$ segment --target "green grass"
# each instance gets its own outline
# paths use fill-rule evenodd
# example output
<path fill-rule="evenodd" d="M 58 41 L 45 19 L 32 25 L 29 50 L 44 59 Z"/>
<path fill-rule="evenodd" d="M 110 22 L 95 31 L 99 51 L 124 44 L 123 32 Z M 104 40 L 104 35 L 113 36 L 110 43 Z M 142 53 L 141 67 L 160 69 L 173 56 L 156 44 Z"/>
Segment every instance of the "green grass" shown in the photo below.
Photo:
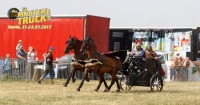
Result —
<path fill-rule="evenodd" d="M 116 92 L 116 84 L 114 84 L 110 92 L 106 93 L 102 91 L 105 89 L 103 84 L 98 92 L 93 92 L 97 85 L 98 81 L 85 82 L 80 92 L 75 91 L 81 81 L 79 80 L 75 83 L 69 83 L 68 87 L 63 87 L 62 85 L 66 80 L 58 80 L 60 79 L 55 80 L 55 84 L 53 85 L 50 84 L 50 80 L 47 79 L 40 85 L 32 81 L 28 82 L 17 80 L 19 81 L 0 81 L 0 105 L 200 105 L 200 82 L 167 82 L 164 86 L 163 91 L 159 92 L 150 92 L 150 87 L 144 87 L 138 86 L 134 87 L 133 86 L 131 90 L 127 91 Z M 109 83 L 111 81 L 106 81 Z"/>

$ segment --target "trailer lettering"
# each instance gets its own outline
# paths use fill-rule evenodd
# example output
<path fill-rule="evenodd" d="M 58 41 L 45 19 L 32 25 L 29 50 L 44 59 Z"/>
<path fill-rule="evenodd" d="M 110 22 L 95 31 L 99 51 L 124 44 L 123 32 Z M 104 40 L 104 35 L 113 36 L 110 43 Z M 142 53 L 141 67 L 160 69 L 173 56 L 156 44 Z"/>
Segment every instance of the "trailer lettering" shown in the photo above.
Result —
<path fill-rule="evenodd" d="M 8 25 L 8 29 L 21 29 L 19 25 L 11 26 L 13 25 Z"/>
<path fill-rule="evenodd" d="M 27 8 L 24 7 L 23 9 L 22 7 L 22 11 L 18 12 L 18 18 L 17 16 L 18 22 L 19 25 L 28 24 L 37 23 L 42 22 L 51 21 L 51 16 L 50 9 L 45 8 L 41 9 L 37 9 L 28 11 Z"/>

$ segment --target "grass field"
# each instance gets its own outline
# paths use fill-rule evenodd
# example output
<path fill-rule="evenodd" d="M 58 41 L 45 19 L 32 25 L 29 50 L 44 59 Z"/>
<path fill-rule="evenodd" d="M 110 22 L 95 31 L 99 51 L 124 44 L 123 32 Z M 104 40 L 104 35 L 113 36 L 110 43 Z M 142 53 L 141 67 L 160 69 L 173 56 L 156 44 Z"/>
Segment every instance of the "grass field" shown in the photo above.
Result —
<path fill-rule="evenodd" d="M 60 79 L 55 80 L 55 84 L 51 85 L 49 80 L 47 79 L 40 85 L 33 81 L 29 82 L 23 81 L 0 81 L 0 105 L 200 105 L 200 82 L 166 82 L 162 92 L 150 92 L 150 87 L 142 87 L 140 86 L 134 87 L 133 86 L 131 90 L 127 91 L 116 92 L 116 85 L 114 84 L 110 92 L 106 93 L 102 91 L 105 89 L 103 83 L 98 93 L 91 91 L 97 86 L 98 82 L 93 80 L 89 82 L 85 82 L 80 92 L 77 92 L 76 89 L 81 80 L 77 80 L 76 83 L 69 83 L 68 87 L 63 87 L 62 85 L 65 80 L 58 80 Z"/>

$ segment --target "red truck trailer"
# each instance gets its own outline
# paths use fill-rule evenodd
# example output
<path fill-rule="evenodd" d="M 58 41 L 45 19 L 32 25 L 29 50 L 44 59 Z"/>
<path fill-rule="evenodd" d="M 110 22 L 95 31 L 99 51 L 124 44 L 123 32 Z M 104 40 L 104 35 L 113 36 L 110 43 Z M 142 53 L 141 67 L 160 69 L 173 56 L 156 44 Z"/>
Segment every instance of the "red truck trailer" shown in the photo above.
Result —
<path fill-rule="evenodd" d="M 110 19 L 108 18 L 96 16 L 88 15 L 84 16 L 52 16 L 51 21 L 22 25 L 21 24 L 19 28 L 18 21 L 16 20 L 12 20 L 6 17 L 1 17 L 0 20 L 0 56 L 4 58 L 6 54 L 11 54 L 11 57 L 14 58 L 16 57 L 16 45 L 18 44 L 18 40 L 22 40 L 23 41 L 23 45 L 25 50 L 28 51 L 28 47 L 31 46 L 35 48 L 38 52 L 38 57 L 40 60 L 43 59 L 42 54 L 48 51 L 49 46 L 53 45 L 55 49 L 54 56 L 56 58 L 58 58 L 64 54 L 64 50 L 66 45 L 66 41 L 68 40 L 70 35 L 74 36 L 81 40 L 82 40 L 86 37 L 90 36 L 94 39 L 97 46 L 98 51 L 103 53 L 107 53 L 108 52 L 109 36 L 109 25 Z"/>

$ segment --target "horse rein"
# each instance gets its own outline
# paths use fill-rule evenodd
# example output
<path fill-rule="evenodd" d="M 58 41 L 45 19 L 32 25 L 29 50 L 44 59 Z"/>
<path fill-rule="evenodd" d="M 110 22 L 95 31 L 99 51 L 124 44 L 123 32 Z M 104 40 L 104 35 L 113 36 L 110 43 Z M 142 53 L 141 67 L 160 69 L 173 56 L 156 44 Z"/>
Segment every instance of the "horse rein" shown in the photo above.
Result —
<path fill-rule="evenodd" d="M 98 55 L 98 54 L 102 56 L 103 58 L 102 59 L 104 60 L 100 61 L 101 63 L 101 64 L 98 69 L 97 72 L 97 74 L 100 70 L 102 66 L 105 66 L 113 68 L 118 69 L 118 68 L 112 66 L 106 65 L 105 64 L 105 57 L 106 59 L 105 55 L 103 55 L 98 52 L 97 52 L 93 54 L 91 58 L 88 59 L 91 59 L 98 58 Z M 96 60 L 99 61 L 98 59 Z"/>

